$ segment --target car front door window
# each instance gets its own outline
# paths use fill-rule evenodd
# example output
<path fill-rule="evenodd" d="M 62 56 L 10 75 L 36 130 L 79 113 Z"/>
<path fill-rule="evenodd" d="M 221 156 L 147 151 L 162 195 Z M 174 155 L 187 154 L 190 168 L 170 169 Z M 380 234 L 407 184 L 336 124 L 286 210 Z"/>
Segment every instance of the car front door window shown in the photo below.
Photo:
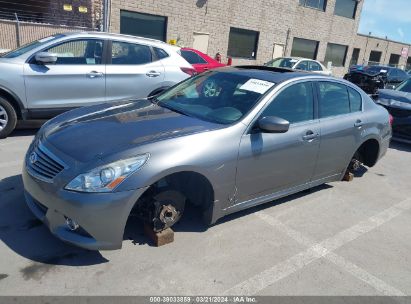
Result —
<path fill-rule="evenodd" d="M 87 39 L 79 40 L 69 41 L 47 49 L 47 52 L 52 53 L 57 55 L 56 65 L 97 65 L 102 64 L 103 44 L 103 40 Z"/>
<path fill-rule="evenodd" d="M 305 82 L 296 84 L 284 89 L 271 103 L 263 112 L 262 116 L 274 116 L 282 118 L 288 121 L 292 124 L 306 121 L 313 120 L 314 116 L 313 91 L 311 82 Z"/>

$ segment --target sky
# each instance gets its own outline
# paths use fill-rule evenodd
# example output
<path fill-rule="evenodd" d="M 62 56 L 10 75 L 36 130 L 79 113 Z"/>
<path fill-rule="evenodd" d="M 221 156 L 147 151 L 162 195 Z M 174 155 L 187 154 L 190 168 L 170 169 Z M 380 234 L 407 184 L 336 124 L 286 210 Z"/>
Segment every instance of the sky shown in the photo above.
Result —
<path fill-rule="evenodd" d="M 360 33 L 365 34 L 372 32 L 372 36 L 384 37 L 388 35 L 388 39 L 404 42 L 411 44 L 411 0 L 363 0 L 364 4 L 362 12 L 359 30 Z"/>

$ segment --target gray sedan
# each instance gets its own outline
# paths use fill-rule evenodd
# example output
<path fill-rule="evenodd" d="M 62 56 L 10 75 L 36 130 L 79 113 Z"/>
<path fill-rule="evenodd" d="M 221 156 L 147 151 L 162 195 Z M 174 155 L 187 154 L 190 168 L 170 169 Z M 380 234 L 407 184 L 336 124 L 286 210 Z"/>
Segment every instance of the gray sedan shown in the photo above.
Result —
<path fill-rule="evenodd" d="M 27 202 L 34 214 L 46 224 L 54 235 L 69 243 L 89 249 L 121 249 L 125 225 L 130 215 L 137 216 L 158 231 L 171 227 L 182 217 L 186 205 L 190 204 L 201 210 L 205 222 L 210 225 L 225 215 L 261 204 L 326 183 L 341 180 L 361 163 L 372 167 L 386 153 L 391 137 L 391 129 L 388 112 L 374 102 L 356 86 L 348 82 L 321 75 L 290 71 L 285 69 L 249 66 L 222 68 L 193 77 L 153 98 L 112 103 L 76 109 L 51 120 L 42 127 L 28 150 L 23 170 L 23 178 Z"/>

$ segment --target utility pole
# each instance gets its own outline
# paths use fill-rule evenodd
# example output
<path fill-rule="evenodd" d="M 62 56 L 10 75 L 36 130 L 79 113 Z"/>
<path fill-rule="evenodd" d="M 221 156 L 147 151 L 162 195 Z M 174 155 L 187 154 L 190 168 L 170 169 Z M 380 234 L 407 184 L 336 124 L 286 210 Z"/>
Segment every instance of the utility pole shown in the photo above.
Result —
<path fill-rule="evenodd" d="M 20 25 L 17 13 L 15 13 L 16 23 L 16 33 L 17 47 L 20 47 L 21 45 L 21 40 L 20 29 Z"/>
<path fill-rule="evenodd" d="M 108 32 L 110 27 L 110 23 L 111 7 L 111 0 L 103 0 L 103 30 L 104 32 Z"/>

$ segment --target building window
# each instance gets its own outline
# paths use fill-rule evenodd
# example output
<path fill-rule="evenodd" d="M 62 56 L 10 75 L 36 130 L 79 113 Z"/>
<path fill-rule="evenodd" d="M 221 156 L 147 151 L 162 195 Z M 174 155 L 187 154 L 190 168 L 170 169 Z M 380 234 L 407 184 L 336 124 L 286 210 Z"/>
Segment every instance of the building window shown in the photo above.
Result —
<path fill-rule="evenodd" d="M 326 0 L 300 0 L 299 2 L 301 6 L 303 6 L 313 8 L 324 11 L 326 10 Z"/>
<path fill-rule="evenodd" d="M 294 38 L 292 47 L 291 56 L 296 57 L 301 57 L 315 60 L 317 58 L 317 54 L 319 42 L 317 41 L 310 40 L 299 38 Z"/>
<path fill-rule="evenodd" d="M 389 61 L 389 65 L 392 66 L 397 67 L 399 64 L 400 59 L 401 55 L 395 54 L 391 54 Z"/>
<path fill-rule="evenodd" d="M 344 45 L 335 44 L 331 43 L 328 43 L 324 62 L 326 63 L 331 62 L 333 66 L 338 67 L 342 67 L 345 65 L 345 61 L 348 47 Z"/>
<path fill-rule="evenodd" d="M 358 1 L 354 0 L 336 0 L 336 2 L 334 14 L 340 16 L 355 19 L 357 8 Z"/>
<path fill-rule="evenodd" d="M 167 23 L 167 17 L 134 12 L 126 11 L 121 10 L 120 15 L 120 33 L 123 34 L 138 36 L 155 39 L 163 41 L 166 41 Z"/>
<path fill-rule="evenodd" d="M 350 66 L 355 65 L 359 64 L 358 63 L 359 58 L 360 50 L 359 48 L 354 48 L 353 51 L 350 63 Z"/>
<path fill-rule="evenodd" d="M 256 59 L 257 53 L 258 44 L 259 36 L 259 32 L 255 31 L 236 28 L 230 27 L 229 39 L 228 50 L 227 55 L 236 58 Z"/>
<path fill-rule="evenodd" d="M 382 52 L 376 51 L 371 51 L 370 54 L 369 59 L 369 63 L 367 64 L 372 65 L 378 65 L 380 62 L 382 54 Z"/>

